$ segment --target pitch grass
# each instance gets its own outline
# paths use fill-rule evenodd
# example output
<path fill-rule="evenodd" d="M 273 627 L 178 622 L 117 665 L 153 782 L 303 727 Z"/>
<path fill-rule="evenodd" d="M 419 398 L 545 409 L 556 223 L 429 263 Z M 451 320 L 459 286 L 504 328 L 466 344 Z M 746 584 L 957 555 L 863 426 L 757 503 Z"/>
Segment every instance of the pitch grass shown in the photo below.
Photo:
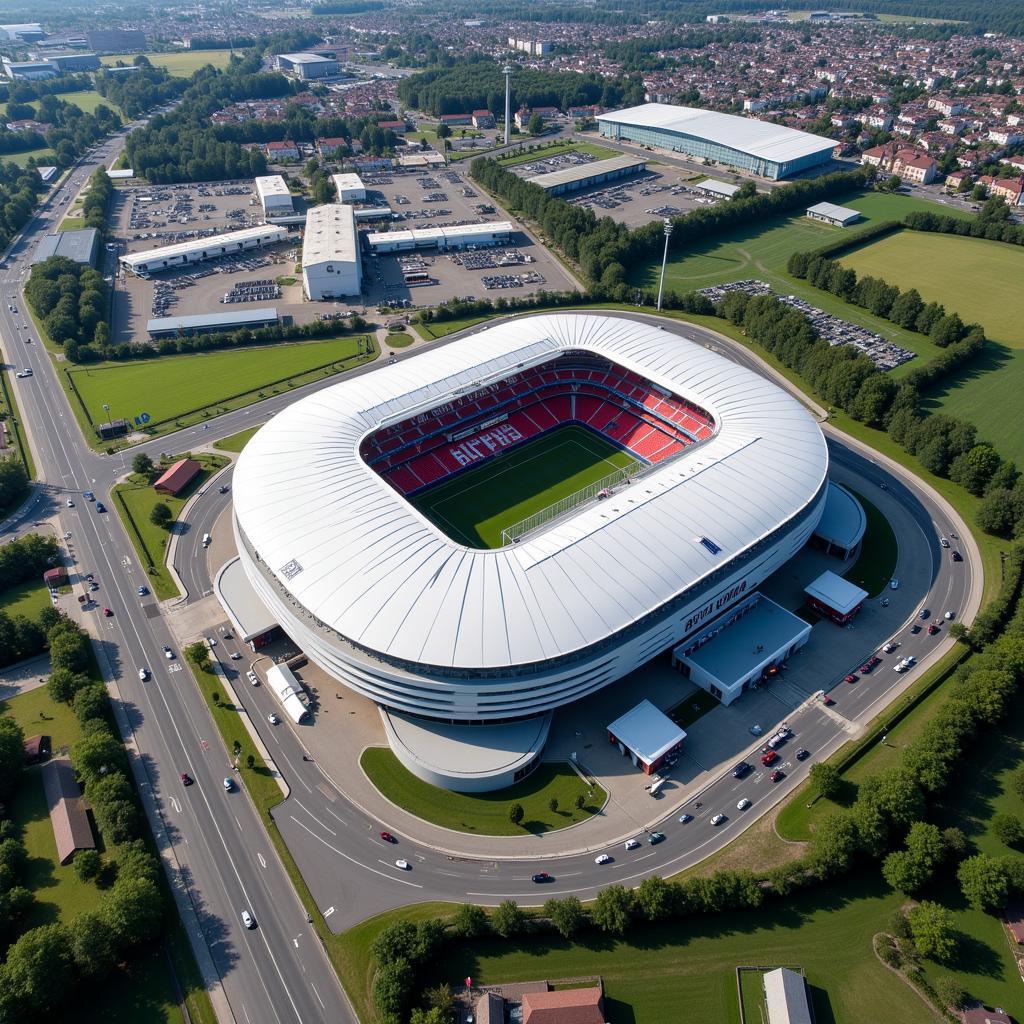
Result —
<path fill-rule="evenodd" d="M 1015 348 L 1024 348 L 1024 288 L 1019 286 L 1024 279 L 1024 248 L 1000 242 L 951 235 L 903 230 L 842 255 L 841 262 L 859 274 L 880 277 L 903 289 L 916 288 L 925 301 L 937 301 L 959 314 L 965 322 L 981 322 L 988 336 Z"/>
<path fill-rule="evenodd" d="M 231 49 L 209 50 L 185 51 L 165 53 L 148 53 L 144 54 L 154 66 L 166 68 L 172 77 L 188 78 L 198 69 L 210 64 L 219 69 L 225 68 L 230 64 Z M 119 61 L 130 66 L 138 54 L 130 54 L 101 56 L 101 64 L 109 66 L 116 65 Z"/>
<path fill-rule="evenodd" d="M 635 458 L 581 426 L 571 425 L 559 428 L 477 468 L 468 470 L 412 499 L 414 506 L 458 542 L 474 548 L 496 548 L 502 546 L 502 531 L 617 470 L 640 465 Z"/>
<path fill-rule="evenodd" d="M 227 464 L 227 457 L 204 454 L 193 456 L 204 466 L 201 471 L 178 496 L 162 495 L 153 490 L 150 478 L 133 473 L 125 483 L 116 485 L 112 491 L 112 505 L 121 517 L 141 563 L 142 570 L 147 573 L 150 588 L 160 600 L 176 597 L 179 591 L 165 564 L 166 549 L 172 535 L 170 531 L 154 525 L 150 518 L 153 509 L 160 501 L 168 505 L 176 521 L 186 503 L 197 490 L 202 487 L 213 473 Z M 154 470 L 153 479 L 159 474 Z"/>
<path fill-rule="evenodd" d="M 367 359 L 360 355 L 361 343 L 369 347 L 370 359 L 377 354 L 376 342 L 362 335 L 328 340 L 245 349 L 232 349 L 124 363 L 111 363 L 69 370 L 67 376 L 81 400 L 70 394 L 71 405 L 80 415 L 83 402 L 94 423 L 122 417 L 131 419 L 145 411 L 152 419 L 147 432 L 154 436 L 180 428 L 341 371 Z M 94 430 L 85 423 L 81 424 L 89 443 L 97 444 Z M 109 404 L 109 415 L 102 407 Z"/>
<path fill-rule="evenodd" d="M 432 786 L 411 774 L 388 748 L 369 747 L 361 755 L 360 764 L 369 779 L 386 798 L 409 813 L 435 825 L 461 832 L 483 835 L 506 836 L 538 835 L 564 828 L 586 819 L 599 811 L 606 801 L 606 793 L 599 785 L 589 786 L 566 763 L 543 763 L 527 778 L 514 786 L 483 794 L 458 793 Z M 524 818 L 518 826 L 509 820 L 509 808 L 516 801 L 524 808 Z M 585 800 L 584 808 L 578 810 L 574 803 L 581 794 Z M 553 812 L 548 805 L 554 798 L 559 808 Z"/>
<path fill-rule="evenodd" d="M 532 145 L 539 147 L 524 154 L 517 154 L 497 159 L 503 167 L 508 168 L 542 159 L 565 154 L 570 152 L 589 154 L 599 160 L 621 155 L 619 151 L 587 142 L 558 142 L 552 145 L 539 145 L 535 142 L 523 141 L 522 145 L 528 147 Z"/>
<path fill-rule="evenodd" d="M 670 1020 L 692 1020 L 707 1024 L 734 1024 L 740 1019 L 735 976 L 736 965 L 791 964 L 805 968 L 819 1024 L 870 1024 L 896 1020 L 921 1024 L 932 1019 L 914 993 L 877 961 L 871 948 L 871 936 L 886 925 L 901 897 L 886 890 L 878 877 L 862 877 L 769 903 L 761 912 L 719 914 L 631 928 L 628 940 L 616 939 L 594 930 L 573 943 L 549 932 L 508 940 L 486 938 L 447 947 L 443 962 L 437 962 L 427 984 L 445 981 L 457 987 L 470 975 L 475 986 L 519 981 L 601 975 L 605 988 L 605 1019 L 611 1024 L 658 1024 Z"/>

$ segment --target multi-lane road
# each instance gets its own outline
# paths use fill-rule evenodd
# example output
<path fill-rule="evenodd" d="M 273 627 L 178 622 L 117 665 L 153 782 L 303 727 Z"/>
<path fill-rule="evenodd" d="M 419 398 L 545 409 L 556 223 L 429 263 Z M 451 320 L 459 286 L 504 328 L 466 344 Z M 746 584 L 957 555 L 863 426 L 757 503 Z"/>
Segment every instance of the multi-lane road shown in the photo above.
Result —
<path fill-rule="evenodd" d="M 55 513 L 65 532 L 73 571 L 95 573 L 100 583 L 99 605 L 112 608 L 114 616 L 96 619 L 100 662 L 119 699 L 120 722 L 134 750 L 145 800 L 203 969 L 214 984 L 218 1007 L 243 1022 L 352 1021 L 353 1015 L 244 789 L 228 794 L 221 781 L 233 773 L 207 708 L 181 659 L 165 660 L 162 647 L 176 643 L 154 598 L 136 594 L 146 580 L 116 514 L 100 514 L 81 495 L 91 489 L 103 500 L 126 467 L 122 456 L 99 456 L 84 443 L 49 358 L 29 325 L 21 292 L 29 257 L 41 235 L 55 228 L 66 202 L 99 163 L 110 164 L 120 143 L 115 139 L 77 169 L 15 243 L 0 276 L 0 334 L 9 365 L 33 368 L 33 377 L 14 382 L 42 485 L 32 506 L 12 531 Z M 590 896 L 610 881 L 633 885 L 651 873 L 670 874 L 699 861 L 729 841 L 799 783 L 808 765 L 793 761 L 785 782 L 775 786 L 740 783 L 726 772 L 692 797 L 695 820 L 683 825 L 675 813 L 660 827 L 666 842 L 628 852 L 619 845 L 611 864 L 595 865 L 595 850 L 580 850 L 556 860 L 462 857 L 402 834 L 398 850 L 381 842 L 378 831 L 389 823 L 374 821 L 321 774 L 290 727 L 267 724 L 274 698 L 262 688 L 245 692 L 253 716 L 292 793 L 274 814 L 329 925 L 336 930 L 381 909 L 435 897 L 493 903 L 509 896 L 530 904 L 556 892 Z M 964 563 L 953 566 L 938 546 L 937 536 L 964 529 L 944 504 L 908 476 L 835 437 L 830 437 L 832 459 L 868 487 L 882 487 L 917 527 L 900 544 L 913 544 L 924 582 L 914 600 L 967 613 L 977 602 L 976 551 L 964 534 Z M 259 423 L 328 380 L 226 415 L 207 428 L 194 427 L 140 446 L 150 454 L 185 451 Z M 822 756 L 846 738 L 843 718 L 811 703 L 799 712 L 796 742 Z M 843 699 L 843 716 L 862 719 L 886 706 L 902 676 L 879 674 Z M 209 567 L 185 543 L 178 548 L 178 568 L 193 600 L 210 591 Z M 665 323 L 666 327 L 763 372 L 749 352 L 714 333 L 687 325 Z M 231 495 L 211 486 L 190 513 L 193 542 L 224 512 Z M 907 636 L 902 654 L 935 652 L 935 642 Z M 548 870 L 556 880 L 539 888 L 530 881 L 534 871 Z M 239 918 L 243 908 L 254 913 L 259 927 L 247 931 Z M 712 829 L 707 818 L 718 810 L 730 814 L 726 825 Z M 399 873 L 393 865 L 397 855 L 411 861 L 412 871 Z M 754 802 L 742 815 L 734 810 L 740 795 Z M 151 681 L 139 681 L 139 667 L 151 669 Z M 196 781 L 186 788 L 179 779 L 184 771 Z M 375 372 L 373 364 L 352 372 Z"/>

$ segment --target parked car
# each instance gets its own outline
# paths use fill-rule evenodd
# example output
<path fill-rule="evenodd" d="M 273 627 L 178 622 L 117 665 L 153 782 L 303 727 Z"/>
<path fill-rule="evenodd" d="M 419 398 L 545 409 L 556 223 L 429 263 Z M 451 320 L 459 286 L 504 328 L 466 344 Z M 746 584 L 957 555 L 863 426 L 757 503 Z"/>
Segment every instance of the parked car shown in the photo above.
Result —
<path fill-rule="evenodd" d="M 761 755 L 761 763 L 766 767 L 771 765 L 778 759 L 778 755 L 774 750 L 770 750 Z"/>
<path fill-rule="evenodd" d="M 944 537 L 940 537 L 940 545 L 944 548 L 950 548 L 950 544 L 948 540 Z"/>
<path fill-rule="evenodd" d="M 411 865 L 407 860 L 400 858 L 395 861 L 395 866 L 402 870 L 411 870 Z"/>
<path fill-rule="evenodd" d="M 940 632 L 939 628 L 936 624 L 932 623 L 927 628 L 927 634 L 933 636 Z"/>
<path fill-rule="evenodd" d="M 844 683 L 850 684 L 854 683 L 858 681 L 858 676 L 853 673 L 848 673 L 844 678 Z"/>
<path fill-rule="evenodd" d="M 896 650 L 899 646 L 899 642 L 895 641 L 891 641 L 885 645 L 884 644 L 883 651 L 885 653 L 891 653 Z"/>
<path fill-rule="evenodd" d="M 952 611 L 947 611 L 944 615 L 944 619 L 948 621 L 955 619 L 955 613 Z"/>
<path fill-rule="evenodd" d="M 172 650 L 169 646 L 165 645 L 164 644 L 163 649 L 164 655 L 167 660 L 173 660 L 175 656 Z"/>
<path fill-rule="evenodd" d="M 114 613 L 109 607 L 105 607 L 103 610 L 104 617 L 112 617 Z"/>
<path fill-rule="evenodd" d="M 595 858 L 595 863 L 598 865 L 604 865 L 612 862 L 612 857 L 606 853 L 602 853 Z"/>
<path fill-rule="evenodd" d="M 97 502 L 95 506 L 96 512 L 101 514 L 106 512 L 105 505 L 101 502 Z"/>
<path fill-rule="evenodd" d="M 823 691 L 822 696 L 822 702 L 827 706 L 832 706 L 835 702 L 829 693 Z"/>
<path fill-rule="evenodd" d="M 73 500 L 71 499 L 67 499 L 66 503 L 66 507 L 70 508 L 74 508 L 75 504 Z"/>
<path fill-rule="evenodd" d="M 930 614 L 930 610 L 926 607 L 922 607 L 919 612 L 918 615 L 921 620 L 925 620 L 929 618 Z"/>
<path fill-rule="evenodd" d="M 910 628 L 909 632 L 914 635 L 918 634 L 921 631 L 921 627 L 918 623 L 914 623 Z"/>
<path fill-rule="evenodd" d="M 684 813 L 678 818 L 679 822 L 684 824 L 688 823 L 693 820 L 693 815 L 688 813 Z"/>
<path fill-rule="evenodd" d="M 962 556 L 957 550 L 953 550 L 950 555 L 952 562 L 962 562 Z"/>
<path fill-rule="evenodd" d="M 137 589 L 138 596 L 146 596 L 149 592 L 147 587 L 143 585 L 139 585 Z"/>
<path fill-rule="evenodd" d="M 892 578 L 889 583 L 890 589 L 895 590 L 899 588 L 901 582 L 896 578 Z"/>
<path fill-rule="evenodd" d="M 713 826 L 718 826 L 726 820 L 726 815 L 720 813 L 713 816 L 710 821 Z"/>
<path fill-rule="evenodd" d="M 397 841 L 393 835 L 387 831 L 380 831 L 380 838 L 384 841 L 393 844 L 397 843 Z"/>
<path fill-rule="evenodd" d="M 739 800 L 737 804 L 737 809 L 741 811 L 745 810 L 751 806 L 751 801 L 747 798 L 744 797 Z"/>

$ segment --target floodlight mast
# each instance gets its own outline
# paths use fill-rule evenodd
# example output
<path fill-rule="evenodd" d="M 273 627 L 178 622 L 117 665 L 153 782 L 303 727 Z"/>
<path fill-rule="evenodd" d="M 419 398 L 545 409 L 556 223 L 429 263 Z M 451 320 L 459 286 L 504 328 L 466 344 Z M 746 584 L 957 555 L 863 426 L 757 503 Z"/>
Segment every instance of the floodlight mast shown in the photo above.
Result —
<path fill-rule="evenodd" d="M 665 240 L 659 287 L 657 301 L 657 311 L 661 312 L 668 249 L 669 241 L 673 228 L 672 222 L 669 218 L 665 218 L 663 222 L 663 227 Z"/>

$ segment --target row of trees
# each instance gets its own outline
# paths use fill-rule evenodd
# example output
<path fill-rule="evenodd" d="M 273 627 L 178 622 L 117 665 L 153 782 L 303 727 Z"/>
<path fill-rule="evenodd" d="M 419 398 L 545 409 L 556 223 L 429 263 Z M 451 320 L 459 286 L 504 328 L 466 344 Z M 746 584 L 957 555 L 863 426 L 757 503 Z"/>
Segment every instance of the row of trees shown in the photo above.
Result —
<path fill-rule="evenodd" d="M 44 188 L 41 178 L 33 166 L 22 168 L 13 162 L 3 161 L 0 165 L 0 250 L 6 250 L 12 239 L 25 225 L 31 217 L 38 198 Z"/>
<path fill-rule="evenodd" d="M 105 345 L 109 338 L 108 316 L 110 301 L 109 287 L 101 274 L 87 264 L 81 264 L 65 257 L 54 256 L 34 265 L 24 293 L 33 310 L 41 320 L 50 339 L 57 344 L 82 346 L 91 344 Z"/>
<path fill-rule="evenodd" d="M 38 578 L 45 570 L 57 564 L 59 553 L 57 542 L 53 537 L 36 534 L 28 534 L 0 546 L 0 591 Z"/>
<path fill-rule="evenodd" d="M 28 474 L 22 461 L 15 454 L 0 458 L 0 510 L 9 509 L 25 495 L 28 483 Z M 0 419 L 7 419 L 8 415 L 6 411 L 0 411 Z"/>
<path fill-rule="evenodd" d="M 145 56 L 139 54 L 132 63 L 140 70 L 129 74 L 114 74 L 103 68 L 95 74 L 95 90 L 121 109 L 128 118 L 135 119 L 154 107 L 159 106 L 178 96 L 186 87 L 186 81 L 170 76 L 165 68 L 153 66 Z"/>
<path fill-rule="evenodd" d="M 903 223 L 912 230 L 950 234 L 1000 241 L 1017 245 L 1024 245 L 1024 226 L 1017 224 L 1010 219 L 1010 211 L 1001 197 L 993 197 L 986 202 L 977 218 L 961 218 L 924 211 L 907 214 Z"/>

